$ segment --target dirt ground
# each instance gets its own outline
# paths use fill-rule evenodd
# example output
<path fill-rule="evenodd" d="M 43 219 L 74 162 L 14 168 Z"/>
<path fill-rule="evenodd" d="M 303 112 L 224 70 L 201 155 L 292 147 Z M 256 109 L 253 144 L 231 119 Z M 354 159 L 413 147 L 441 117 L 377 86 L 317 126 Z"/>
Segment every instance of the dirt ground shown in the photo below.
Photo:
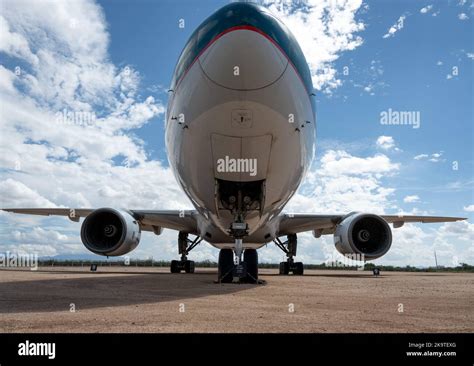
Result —
<path fill-rule="evenodd" d="M 369 272 L 307 270 L 303 277 L 277 275 L 277 270 L 261 270 L 260 278 L 266 282 L 261 285 L 235 284 L 215 284 L 216 270 L 199 268 L 195 274 L 170 274 L 165 268 L 125 268 L 101 267 L 94 274 L 86 268 L 63 267 L 59 268 L 41 268 L 37 271 L 0 269 L 0 332 L 285 332 L 474 332 L 474 274 L 422 273 L 406 273 L 386 272 L 376 278 Z"/>

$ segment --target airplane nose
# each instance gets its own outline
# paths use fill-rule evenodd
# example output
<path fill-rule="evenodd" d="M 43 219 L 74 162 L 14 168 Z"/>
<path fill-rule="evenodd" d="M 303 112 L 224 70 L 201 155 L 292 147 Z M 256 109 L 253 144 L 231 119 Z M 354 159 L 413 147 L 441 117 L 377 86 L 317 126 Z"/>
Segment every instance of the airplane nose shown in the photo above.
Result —
<path fill-rule="evenodd" d="M 253 90 L 263 88 L 277 81 L 284 72 L 288 64 L 288 60 L 275 43 L 259 29 L 248 26 L 238 26 L 227 30 L 217 37 L 207 48 L 198 60 L 205 75 L 213 82 L 223 87 L 236 90 Z"/>

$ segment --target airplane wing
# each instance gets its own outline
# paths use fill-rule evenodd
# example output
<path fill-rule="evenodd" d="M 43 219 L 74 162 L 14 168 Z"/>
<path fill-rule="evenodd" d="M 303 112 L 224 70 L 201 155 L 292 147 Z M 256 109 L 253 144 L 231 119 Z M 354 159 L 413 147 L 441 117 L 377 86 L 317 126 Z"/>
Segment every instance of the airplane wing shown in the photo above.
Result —
<path fill-rule="evenodd" d="M 140 223 L 141 230 L 146 231 L 151 231 L 156 234 L 160 234 L 163 228 L 186 232 L 197 235 L 198 231 L 197 226 L 197 219 L 198 213 L 194 210 L 125 210 L 132 214 L 136 220 Z M 48 216 L 66 216 L 71 220 L 77 222 L 91 213 L 95 209 L 69 208 L 5 208 L 1 210 L 13 213 Z"/>
<path fill-rule="evenodd" d="M 341 222 L 347 215 L 336 214 L 330 215 L 306 214 L 285 214 L 280 216 L 279 230 L 278 235 L 282 236 L 285 235 L 308 231 L 312 231 L 317 238 L 321 235 L 333 234 L 337 224 Z M 466 220 L 466 218 L 454 217 L 432 216 L 402 215 L 379 215 L 388 223 L 392 223 L 394 228 L 399 228 L 405 223 L 435 223 L 450 222 Z"/>

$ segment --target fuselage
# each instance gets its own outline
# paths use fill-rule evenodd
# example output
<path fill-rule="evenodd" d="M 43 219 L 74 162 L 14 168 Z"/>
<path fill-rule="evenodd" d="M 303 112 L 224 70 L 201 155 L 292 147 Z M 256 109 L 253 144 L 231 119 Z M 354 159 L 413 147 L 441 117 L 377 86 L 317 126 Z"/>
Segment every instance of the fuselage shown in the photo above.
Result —
<path fill-rule="evenodd" d="M 200 214 L 199 233 L 205 240 L 221 248 L 234 242 L 228 231 L 238 212 L 244 212 L 244 219 L 248 226 L 248 235 L 244 239 L 245 247 L 258 247 L 272 240 L 277 234 L 271 224 L 297 189 L 314 156 L 315 140 L 315 116 L 313 88 L 309 69 L 298 43 L 285 25 L 262 7 L 246 3 L 233 3 L 222 8 L 205 20 L 190 37 L 177 63 L 171 87 L 166 120 L 166 143 L 170 164 L 179 183 Z"/>

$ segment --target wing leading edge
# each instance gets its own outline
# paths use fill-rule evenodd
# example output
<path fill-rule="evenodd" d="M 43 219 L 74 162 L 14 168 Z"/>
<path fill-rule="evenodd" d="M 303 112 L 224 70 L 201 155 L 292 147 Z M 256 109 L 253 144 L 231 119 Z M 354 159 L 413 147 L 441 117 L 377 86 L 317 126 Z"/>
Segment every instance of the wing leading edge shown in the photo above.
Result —
<path fill-rule="evenodd" d="M 154 232 L 156 234 L 160 234 L 163 228 L 186 232 L 192 234 L 197 234 L 198 230 L 197 225 L 197 211 L 193 210 L 124 210 L 131 214 L 135 219 L 139 221 L 141 230 Z M 25 214 L 47 216 L 63 216 L 67 217 L 71 220 L 77 222 L 91 213 L 95 209 L 69 208 L 4 208 L 3 211 L 21 214 Z"/>
<path fill-rule="evenodd" d="M 334 233 L 337 224 L 341 222 L 347 215 L 336 214 L 332 215 L 294 214 L 285 214 L 280 216 L 279 229 L 279 234 L 280 236 L 308 231 L 314 231 L 315 236 L 325 235 Z M 394 228 L 398 228 L 404 225 L 404 223 L 435 223 L 452 222 L 466 220 L 466 218 L 456 217 L 432 216 L 400 215 L 379 215 L 388 223 L 392 223 Z"/>

